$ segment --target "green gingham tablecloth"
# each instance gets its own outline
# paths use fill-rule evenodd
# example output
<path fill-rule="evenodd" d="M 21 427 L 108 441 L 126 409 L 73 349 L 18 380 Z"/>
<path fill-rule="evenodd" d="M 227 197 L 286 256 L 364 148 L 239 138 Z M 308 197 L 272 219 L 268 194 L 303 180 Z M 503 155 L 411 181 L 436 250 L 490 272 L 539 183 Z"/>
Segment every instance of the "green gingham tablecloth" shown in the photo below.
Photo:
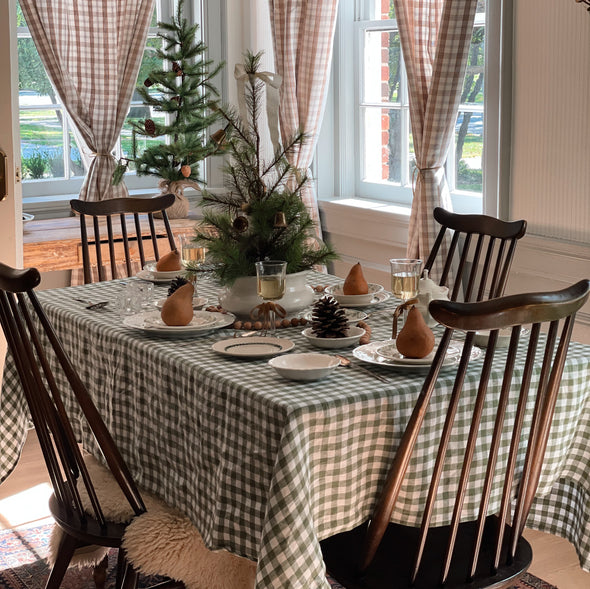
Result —
<path fill-rule="evenodd" d="M 114 302 L 124 286 L 124 280 L 39 292 L 42 303 L 139 484 L 189 515 L 210 548 L 223 548 L 258 561 L 257 588 L 303 589 L 328 588 L 318 540 L 359 524 L 367 518 L 419 392 L 424 375 L 365 364 L 368 369 L 386 377 L 387 384 L 353 369 L 337 369 L 329 378 L 316 382 L 283 381 L 264 360 L 247 361 L 218 355 L 210 348 L 214 342 L 234 335 L 231 329 L 216 330 L 200 337 L 164 339 L 125 327 Z M 539 491 L 528 525 L 569 538 L 576 545 L 582 565 L 590 571 L 590 346 L 571 344 Z M 410 524 L 417 523 L 444 415 L 443 407 L 455 374 L 452 369 L 442 372 L 417 446 L 416 463 L 412 463 L 393 519 Z M 1 478 L 12 470 L 20 452 L 26 429 L 26 413 L 14 367 L 8 358 L 0 400 Z M 434 524 L 446 523 L 469 422 L 467 415 L 482 362 L 476 362 L 466 375 L 466 394 L 450 444 L 454 452 L 442 479 Z M 483 476 L 502 366 L 499 361 L 490 382 L 490 392 L 463 517 L 472 518 L 478 507 L 472 498 Z M 394 300 L 364 310 L 377 313 L 369 318 L 373 341 L 389 338 Z M 296 342 L 295 352 L 326 351 L 310 347 L 296 327 L 276 332 Z M 202 280 L 198 292 L 216 304 L 218 289 L 211 280 Z M 92 301 L 112 301 L 103 311 L 88 311 L 76 298 Z M 97 451 L 81 424 L 73 420 L 86 449 Z M 338 278 L 310 273 L 310 284 L 330 284 Z M 156 286 L 155 298 L 165 297 L 167 286 Z M 499 489 L 491 501 L 490 510 L 498 506 Z"/>

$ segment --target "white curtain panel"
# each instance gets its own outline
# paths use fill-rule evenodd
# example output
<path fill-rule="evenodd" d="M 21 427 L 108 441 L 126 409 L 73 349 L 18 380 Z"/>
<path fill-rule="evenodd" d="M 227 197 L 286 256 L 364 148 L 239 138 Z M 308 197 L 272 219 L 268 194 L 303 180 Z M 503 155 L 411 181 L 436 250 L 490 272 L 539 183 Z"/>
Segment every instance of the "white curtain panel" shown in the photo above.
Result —
<path fill-rule="evenodd" d="M 435 240 L 439 229 L 433 218 L 433 210 L 437 205 L 452 211 L 451 200 L 444 169 L 446 154 L 453 136 L 476 10 L 477 0 L 394 0 L 394 4 L 408 80 L 410 114 L 417 168 L 409 230 L 407 257 L 426 259 Z M 436 262 L 432 274 L 437 279 L 442 271 L 441 265 Z M 442 253 L 446 254 L 444 243 Z M 440 260 L 447 256 L 438 256 Z"/>
<path fill-rule="evenodd" d="M 291 163 L 301 169 L 309 171 L 317 141 L 326 102 L 333 49 L 333 41 L 337 14 L 338 0 L 317 0 L 313 1 L 289 0 L 269 0 L 276 71 L 282 78 L 282 85 L 280 89 L 280 108 L 279 112 L 281 136 L 283 141 L 301 128 L 308 136 L 308 140 L 294 157 Z M 313 182 L 309 182 L 302 192 L 302 198 L 316 224 L 318 238 L 322 236 L 316 195 Z"/>
<path fill-rule="evenodd" d="M 111 154 L 127 114 L 146 42 L 147 33 L 153 10 L 153 0 L 21 0 L 20 4 L 33 39 L 49 77 L 77 130 L 93 157 L 80 193 L 80 199 L 91 201 L 128 196 L 124 182 L 114 188 L 110 182 L 117 161 Z"/>

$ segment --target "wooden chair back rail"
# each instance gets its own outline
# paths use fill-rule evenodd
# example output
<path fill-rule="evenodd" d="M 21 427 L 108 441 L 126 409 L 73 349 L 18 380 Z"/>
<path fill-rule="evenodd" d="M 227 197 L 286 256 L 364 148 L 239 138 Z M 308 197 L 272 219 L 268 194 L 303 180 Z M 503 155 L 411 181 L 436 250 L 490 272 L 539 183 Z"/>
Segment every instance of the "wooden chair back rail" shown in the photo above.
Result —
<path fill-rule="evenodd" d="M 113 214 L 119 216 L 127 276 L 133 276 L 133 271 L 131 263 L 132 255 L 129 244 L 131 238 L 136 239 L 141 266 L 146 264 L 146 254 L 144 249 L 142 225 L 140 214 L 146 217 L 155 260 L 159 260 L 158 233 L 155 226 L 154 217 L 154 212 L 160 213 L 163 220 L 170 249 L 176 249 L 174 237 L 166 211 L 173 203 L 175 199 L 173 193 L 149 199 L 135 198 L 125 198 L 96 202 L 88 202 L 77 200 L 70 201 L 71 208 L 80 214 L 80 230 L 85 283 L 90 283 L 92 279 L 91 260 L 90 260 L 88 232 L 86 225 L 86 216 L 90 215 L 93 220 L 94 244 L 99 281 L 107 280 L 106 272 L 103 266 L 103 257 L 101 229 L 99 220 L 103 218 L 106 222 L 110 269 L 112 277 L 118 278 L 116 249 L 112 218 Z M 129 219 L 130 227 L 126 216 L 132 214 L 133 220 Z"/>
<path fill-rule="evenodd" d="M 455 330 L 460 329 L 467 332 L 448 406 L 422 518 L 411 581 L 415 582 L 422 563 L 430 524 L 472 351 L 475 330 L 492 329 L 481 370 L 481 374 L 473 405 L 468 435 L 455 497 L 446 550 L 441 570 L 441 584 L 445 583 L 450 569 L 479 431 L 486 403 L 499 329 L 511 328 L 511 335 L 488 453 L 487 464 L 479 504 L 475 538 L 472 548 L 470 568 L 472 578 L 477 568 L 494 478 L 499 467 L 505 473 L 494 553 L 494 569 L 499 568 L 506 529 L 511 521 L 508 558 L 513 559 L 537 488 L 576 312 L 587 301 L 590 290 L 590 281 L 583 280 L 563 291 L 517 295 L 473 303 L 434 301 L 429 305 L 432 316 L 446 328 L 396 454 L 383 489 L 368 526 L 360 567 L 362 572 L 369 567 L 387 528 L 413 452 L 450 341 Z M 525 363 L 519 386 L 516 414 L 513 421 L 505 422 L 514 374 L 516 353 L 522 334 L 521 325 L 531 325 Z M 509 514 L 519 447 L 526 440 L 526 454 L 516 496 L 516 505 L 513 515 Z M 511 428 L 508 453 L 505 465 L 497 464 L 505 427 Z M 539 382 L 534 392 L 530 391 L 534 364 L 542 346 L 542 361 Z M 529 432 L 523 432 L 527 413 L 527 403 L 531 394 L 535 400 Z M 542 324 L 549 327 L 543 344 L 540 336 Z"/>
<path fill-rule="evenodd" d="M 452 213 L 437 207 L 434 211 L 435 220 L 442 225 L 424 266 L 425 270 L 431 271 L 436 259 L 441 252 L 447 232 L 453 232 L 444 263 L 439 285 L 448 285 L 451 274 L 454 271 L 454 282 L 450 290 L 450 300 L 457 300 L 466 281 L 464 301 L 483 300 L 486 296 L 486 287 L 491 274 L 488 298 L 495 298 L 503 294 L 514 255 L 517 242 L 526 232 L 526 221 L 507 222 L 484 215 L 461 215 Z M 475 236 L 477 240 L 474 248 L 470 247 Z M 480 262 L 485 248 L 484 263 Z M 452 264 L 459 258 L 455 269 Z M 470 264 L 470 268 L 468 276 L 466 271 Z M 496 252 L 496 242 L 500 243 Z"/>

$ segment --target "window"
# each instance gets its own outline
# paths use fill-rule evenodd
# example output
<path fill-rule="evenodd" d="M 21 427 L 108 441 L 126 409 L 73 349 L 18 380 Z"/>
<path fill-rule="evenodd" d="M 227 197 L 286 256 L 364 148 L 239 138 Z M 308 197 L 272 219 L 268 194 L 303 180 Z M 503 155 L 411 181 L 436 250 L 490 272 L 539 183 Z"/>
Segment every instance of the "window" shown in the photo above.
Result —
<path fill-rule="evenodd" d="M 81 186 L 86 168 L 74 130 L 65 111 L 48 78 L 26 24 L 19 4 L 17 4 L 17 35 L 19 70 L 19 101 L 21 144 L 21 158 L 23 177 L 23 198 L 30 197 L 77 194 Z M 146 79 L 149 71 L 155 67 L 155 49 L 161 41 L 157 37 L 157 21 L 168 20 L 174 7 L 170 0 L 157 0 L 138 77 L 139 81 Z M 132 97 L 130 108 L 114 151 L 117 157 L 131 154 L 131 120 L 149 117 L 155 120 L 166 115 L 152 111 L 143 104 L 135 91 Z M 137 177 L 132 173 L 127 173 L 125 180 L 129 189 L 154 188 L 157 181 L 152 177 Z M 138 144 L 138 151 L 147 146 L 147 141 L 142 137 L 143 145 Z"/>
<path fill-rule="evenodd" d="M 355 196 L 404 204 L 411 204 L 415 161 L 410 121 L 407 83 L 393 0 L 358 0 L 355 6 L 341 6 L 339 35 L 344 38 L 355 37 L 354 45 L 341 38 L 335 49 L 336 82 L 341 87 L 336 99 L 340 126 L 354 120 L 354 132 L 339 131 L 341 137 L 353 140 L 356 166 L 353 178 L 344 170 L 345 181 L 353 182 Z M 487 35 L 486 0 L 479 0 L 455 130 L 455 140 L 447 155 L 446 176 L 457 210 L 481 212 L 484 187 L 484 152 L 492 154 L 496 151 L 483 146 L 487 140 L 484 125 L 485 110 L 484 79 L 489 80 L 485 62 Z M 344 87 L 355 88 L 352 99 L 344 96 Z"/>

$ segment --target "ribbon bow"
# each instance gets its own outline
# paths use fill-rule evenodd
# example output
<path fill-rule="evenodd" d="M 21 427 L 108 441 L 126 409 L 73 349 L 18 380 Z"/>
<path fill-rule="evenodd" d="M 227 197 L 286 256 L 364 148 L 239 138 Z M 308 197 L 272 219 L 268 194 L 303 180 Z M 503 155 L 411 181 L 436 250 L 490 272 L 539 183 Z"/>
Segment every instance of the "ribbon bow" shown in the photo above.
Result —
<path fill-rule="evenodd" d="M 283 307 L 271 301 L 272 302 L 265 302 L 253 308 L 249 316 L 254 320 L 262 320 L 264 327 L 270 326 L 270 315 L 273 310 L 276 317 L 284 318 L 287 313 Z"/>
<path fill-rule="evenodd" d="M 247 73 L 243 64 L 236 64 L 234 74 L 237 81 L 238 101 L 240 116 L 245 125 L 247 122 L 247 113 L 245 93 L 245 88 L 246 80 L 248 80 L 251 86 L 254 86 L 256 78 L 260 79 L 265 85 L 266 91 L 266 106 L 268 127 L 273 148 L 276 152 L 279 148 L 280 144 L 279 139 L 279 89 L 283 80 L 280 75 L 270 72 Z"/>

